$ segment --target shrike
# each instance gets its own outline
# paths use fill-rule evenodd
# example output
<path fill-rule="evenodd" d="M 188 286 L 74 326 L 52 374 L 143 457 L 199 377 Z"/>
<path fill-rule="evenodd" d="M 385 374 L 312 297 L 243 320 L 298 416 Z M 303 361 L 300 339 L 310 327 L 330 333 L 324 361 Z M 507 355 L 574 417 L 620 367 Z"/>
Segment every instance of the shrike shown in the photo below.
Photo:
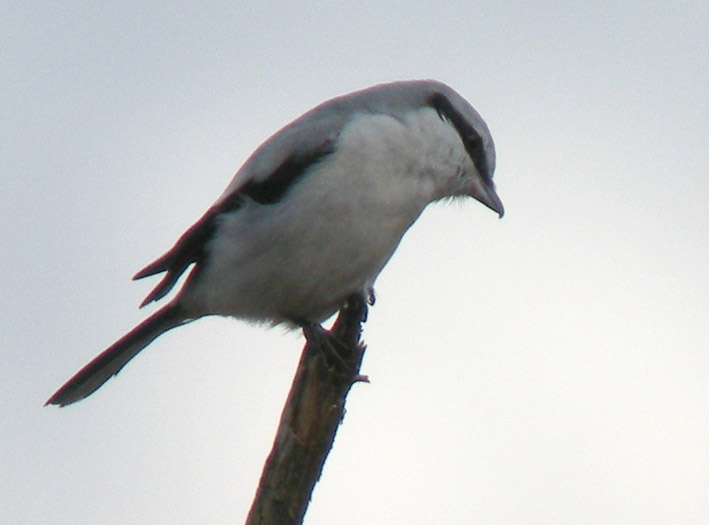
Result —
<path fill-rule="evenodd" d="M 162 273 L 162 279 L 140 306 L 162 299 L 186 270 L 191 269 L 183 286 L 172 300 L 82 368 L 46 402 L 64 406 L 87 397 L 118 372 L 147 345 L 168 330 L 208 315 L 228 316 L 250 321 L 312 328 L 335 313 L 352 294 L 370 295 L 374 282 L 406 232 L 428 204 L 445 198 L 471 196 L 502 216 L 505 211 L 492 183 L 496 155 L 492 138 L 484 120 L 469 103 L 450 87 L 432 80 L 396 82 L 380 85 L 327 101 L 301 116 L 273 135 L 251 155 L 213 206 L 183 235 L 167 253 L 135 275 L 134 280 Z"/>

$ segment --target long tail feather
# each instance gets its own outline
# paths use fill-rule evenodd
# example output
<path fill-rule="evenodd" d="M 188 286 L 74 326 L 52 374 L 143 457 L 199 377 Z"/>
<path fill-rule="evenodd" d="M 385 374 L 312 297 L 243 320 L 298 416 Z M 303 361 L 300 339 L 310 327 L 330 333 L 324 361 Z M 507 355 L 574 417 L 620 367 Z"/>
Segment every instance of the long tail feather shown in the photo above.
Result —
<path fill-rule="evenodd" d="M 136 327 L 96 357 L 81 369 L 47 400 L 45 406 L 50 404 L 64 406 L 78 401 L 90 395 L 103 385 L 106 381 L 116 374 L 134 357 L 143 349 L 161 334 L 173 328 L 193 320 L 185 317 L 179 306 L 168 304 Z"/>

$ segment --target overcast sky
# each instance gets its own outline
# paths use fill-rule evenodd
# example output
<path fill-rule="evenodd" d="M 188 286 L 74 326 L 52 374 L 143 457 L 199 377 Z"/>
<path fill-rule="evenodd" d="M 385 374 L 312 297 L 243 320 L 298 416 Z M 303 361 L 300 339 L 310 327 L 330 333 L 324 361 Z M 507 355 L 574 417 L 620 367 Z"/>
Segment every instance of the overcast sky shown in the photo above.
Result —
<path fill-rule="evenodd" d="M 271 2 L 9 2 L 3 4 L 0 20 L 0 243 L 0 522 L 24 524 L 223 524 L 244 522 L 303 343 L 299 335 L 223 319 L 203 320 L 163 336 L 93 397 L 66 409 L 41 407 L 47 397 L 83 364 L 146 316 L 136 307 L 156 281 L 130 282 L 131 275 L 161 254 L 208 208 L 254 148 L 281 126 L 323 100 L 380 82 L 433 77 L 455 87 L 486 118 L 498 148 L 497 186 L 507 212 L 503 220 L 473 200 L 430 207 L 411 230 L 377 283 L 378 300 L 363 331 L 368 348 L 362 371 L 373 381 L 351 389 L 345 418 L 306 517 L 306 524 L 479 523 L 709 523 L 709 134 L 709 4 L 705 2 L 345 2 L 297 2 L 286 8 Z"/>

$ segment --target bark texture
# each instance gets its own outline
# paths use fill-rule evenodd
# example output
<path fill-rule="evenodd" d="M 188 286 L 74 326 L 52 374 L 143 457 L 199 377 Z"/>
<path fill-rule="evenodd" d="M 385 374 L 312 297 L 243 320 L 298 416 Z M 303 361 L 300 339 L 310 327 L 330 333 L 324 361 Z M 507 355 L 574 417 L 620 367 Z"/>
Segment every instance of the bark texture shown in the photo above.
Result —
<path fill-rule="evenodd" d="M 310 337 L 303 351 L 280 421 L 273 447 L 264 467 L 257 492 L 247 519 L 246 525 L 280 525 L 301 524 L 309 503 L 312 491 L 321 474 L 326 458 L 333 444 L 338 427 L 344 416 L 346 396 L 354 382 L 367 381 L 359 372 L 365 348 L 360 342 L 362 322 L 366 319 L 367 305 L 363 297 L 357 295 L 350 298 L 343 307 L 331 332 L 319 332 L 317 337 Z"/>

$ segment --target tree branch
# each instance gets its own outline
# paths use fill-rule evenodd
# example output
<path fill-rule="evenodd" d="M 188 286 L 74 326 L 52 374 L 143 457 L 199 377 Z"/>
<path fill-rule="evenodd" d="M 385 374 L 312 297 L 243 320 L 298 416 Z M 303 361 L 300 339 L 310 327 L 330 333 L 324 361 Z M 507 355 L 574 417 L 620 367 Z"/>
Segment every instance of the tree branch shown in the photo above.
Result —
<path fill-rule="evenodd" d="M 331 332 L 325 332 L 320 340 L 310 339 L 304 349 L 280 421 L 273 447 L 264 467 L 255 498 L 245 525 L 296 525 L 302 523 L 313 489 L 321 474 L 325 460 L 333 444 L 337 429 L 343 417 L 346 397 L 352 385 L 359 381 L 368 381 L 359 372 L 365 348 L 360 342 L 361 324 L 366 319 L 367 305 L 363 297 L 359 294 L 351 296 L 343 307 Z M 333 360 L 332 351 L 336 351 L 339 358 Z"/>

